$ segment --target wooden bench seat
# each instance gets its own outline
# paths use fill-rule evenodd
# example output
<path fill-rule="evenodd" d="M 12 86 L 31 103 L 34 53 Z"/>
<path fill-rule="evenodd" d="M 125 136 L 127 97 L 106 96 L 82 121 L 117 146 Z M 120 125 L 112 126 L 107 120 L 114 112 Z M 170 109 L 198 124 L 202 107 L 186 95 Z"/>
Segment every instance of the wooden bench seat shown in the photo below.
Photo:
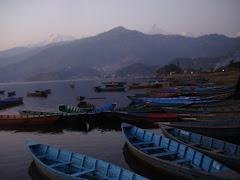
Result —
<path fill-rule="evenodd" d="M 149 150 L 160 149 L 164 149 L 164 147 L 159 146 L 155 146 L 153 147 L 149 147 L 141 148 L 138 150 L 144 151 Z"/>
<path fill-rule="evenodd" d="M 131 143 L 134 145 L 148 145 L 153 144 L 155 143 L 149 142 L 139 142 L 137 143 Z"/>
<path fill-rule="evenodd" d="M 160 153 L 150 154 L 149 155 L 157 157 L 163 156 L 172 155 L 179 154 L 176 152 L 164 152 Z"/>

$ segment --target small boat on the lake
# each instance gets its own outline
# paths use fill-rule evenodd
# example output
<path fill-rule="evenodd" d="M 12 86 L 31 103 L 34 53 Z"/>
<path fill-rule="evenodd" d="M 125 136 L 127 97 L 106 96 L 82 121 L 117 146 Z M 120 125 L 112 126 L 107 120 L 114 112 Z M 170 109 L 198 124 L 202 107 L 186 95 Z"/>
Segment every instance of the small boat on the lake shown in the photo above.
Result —
<path fill-rule="evenodd" d="M 95 91 L 99 91 L 97 92 L 104 91 L 124 91 L 126 87 L 103 87 L 97 86 L 96 88 L 95 86 Z"/>
<path fill-rule="evenodd" d="M 12 97 L 11 98 L 3 99 L 0 100 L 0 109 L 8 108 L 9 107 L 16 106 L 22 104 L 23 104 L 23 97 L 15 97 L 17 98 Z"/>
<path fill-rule="evenodd" d="M 33 142 L 28 141 L 26 144 L 31 153 L 32 156 L 39 170 L 47 177 L 54 179 L 62 179 L 67 180 L 65 179 L 71 180 L 84 179 L 84 180 L 88 179 L 111 180 L 120 179 L 143 180 L 148 180 L 144 177 L 125 169 L 121 168 L 120 167 L 92 157 L 86 156 L 82 154 L 72 152 L 58 148 Z"/>
<path fill-rule="evenodd" d="M 34 116 L 22 115 L 0 115 L 0 125 L 26 125 L 43 124 L 52 124 L 58 120 L 61 116 L 62 115 L 38 115 Z"/>
<path fill-rule="evenodd" d="M 150 83 L 152 84 L 146 83 L 142 83 L 142 84 L 128 85 L 128 88 L 131 89 L 135 89 L 150 88 L 158 88 L 162 87 L 162 84 L 158 83 Z"/>
<path fill-rule="evenodd" d="M 148 131 L 126 123 L 122 123 L 122 129 L 126 137 L 127 141 L 127 145 L 130 152 L 133 156 L 152 168 L 162 172 L 164 171 L 172 174 L 177 176 L 181 176 L 185 178 L 196 179 L 240 179 L 240 174 L 235 171 L 204 154 L 189 147 L 183 144 Z"/>
<path fill-rule="evenodd" d="M 75 85 L 73 84 L 68 85 L 71 87 L 69 88 L 75 88 Z"/>
<path fill-rule="evenodd" d="M 76 99 L 80 101 L 84 100 L 85 99 L 106 99 L 106 97 L 87 97 L 81 96 L 77 96 Z"/>
<path fill-rule="evenodd" d="M 123 121 L 132 122 L 166 122 L 176 122 L 178 121 L 178 117 L 176 113 L 151 113 L 133 112 L 115 111 L 114 110 L 115 115 L 122 119 Z"/>
<path fill-rule="evenodd" d="M 89 112 L 95 109 L 97 107 L 93 104 L 85 101 L 80 101 L 80 102 L 77 106 L 87 112 Z"/>
<path fill-rule="evenodd" d="M 102 112 L 110 112 L 114 111 L 117 107 L 117 103 L 113 103 L 102 107 L 89 112 L 88 114 L 96 114 Z"/>
<path fill-rule="evenodd" d="M 30 96 L 35 97 L 47 97 L 48 96 L 46 92 L 42 91 L 27 91 L 27 96 L 28 96 L 32 97 Z"/>
<path fill-rule="evenodd" d="M 224 141 L 199 134 L 186 131 L 176 128 L 165 126 L 161 125 L 163 126 L 160 126 L 165 136 L 166 137 L 172 139 L 177 142 L 182 143 L 190 147 L 211 157 L 217 160 L 227 166 L 239 172 L 240 172 L 240 146 L 235 144 L 234 144 Z"/>
<path fill-rule="evenodd" d="M 55 112 L 49 112 L 37 111 L 23 110 L 18 110 L 18 112 L 22 115 L 60 115 L 65 117 L 68 116 L 73 116 L 73 114 L 71 113 Z"/>
<path fill-rule="evenodd" d="M 10 96 L 8 97 L 16 95 L 16 92 L 14 91 L 10 91 L 12 92 L 8 92 L 8 96 Z"/>
<path fill-rule="evenodd" d="M 163 125 L 165 125 L 177 128 L 184 130 L 189 131 L 207 136 L 216 137 L 229 137 L 240 136 L 240 119 L 229 119 L 227 120 L 212 121 L 192 122 L 177 122 L 163 123 Z"/>
<path fill-rule="evenodd" d="M 42 90 L 47 94 L 51 94 L 51 89 L 45 89 L 47 90 Z"/>
<path fill-rule="evenodd" d="M 78 114 L 86 114 L 88 113 L 84 110 L 80 108 L 66 105 L 60 104 L 58 107 L 59 111 L 63 112 L 63 113 Z"/>
<path fill-rule="evenodd" d="M 169 107 L 163 107 L 161 108 L 167 112 L 172 113 L 196 113 L 194 114 L 203 113 L 227 113 L 240 112 L 240 109 L 232 109 L 223 107 L 215 108 L 185 108 Z"/>

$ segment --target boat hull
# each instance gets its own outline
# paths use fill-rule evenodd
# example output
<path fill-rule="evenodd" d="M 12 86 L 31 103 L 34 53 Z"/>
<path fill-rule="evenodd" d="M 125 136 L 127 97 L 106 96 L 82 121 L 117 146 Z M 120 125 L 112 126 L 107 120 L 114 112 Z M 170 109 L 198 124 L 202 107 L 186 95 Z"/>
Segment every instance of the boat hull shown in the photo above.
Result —
<path fill-rule="evenodd" d="M 61 116 L 60 115 L 56 116 L 44 116 L 46 115 L 40 116 L 24 116 L 6 115 L 0 115 L 0 125 L 23 125 L 21 124 L 28 125 L 45 124 L 52 124 L 58 120 Z"/>

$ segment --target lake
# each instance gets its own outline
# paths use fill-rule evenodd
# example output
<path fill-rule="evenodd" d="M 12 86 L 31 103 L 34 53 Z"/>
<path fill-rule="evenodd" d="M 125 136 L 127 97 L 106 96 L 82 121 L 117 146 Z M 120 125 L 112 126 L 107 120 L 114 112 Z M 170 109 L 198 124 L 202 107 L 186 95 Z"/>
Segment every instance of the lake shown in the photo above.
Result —
<path fill-rule="evenodd" d="M 1 179 L 25 179 L 45 179 L 39 173 L 32 162 L 32 158 L 30 153 L 26 146 L 26 141 L 32 141 L 56 147 L 90 156 L 112 163 L 121 167 L 141 174 L 152 179 L 159 179 L 159 175 L 152 173 L 147 167 L 145 168 L 138 162 L 132 159 L 131 155 L 127 154 L 127 150 L 124 147 L 126 140 L 121 130 L 121 123 L 117 122 L 113 120 L 106 123 L 99 121 L 95 122 L 94 120 L 88 121 L 83 121 L 78 123 L 63 125 L 28 127 L 0 127 L 0 142 L 1 146 L 0 153 L 0 171 Z M 118 103 L 118 107 L 123 107 L 132 103 L 126 96 L 146 92 L 142 89 L 136 90 L 128 90 L 121 92 L 94 92 L 93 86 L 99 86 L 104 81 L 124 81 L 113 79 L 95 79 L 91 80 L 57 81 L 46 82 L 16 83 L 0 84 L 0 90 L 5 90 L 5 95 L 0 95 L 2 99 L 7 98 L 7 92 L 16 91 L 16 97 L 24 96 L 23 105 L 0 110 L 0 114 L 19 114 L 17 110 L 30 110 L 43 111 L 58 112 L 58 105 L 63 104 L 73 106 L 77 106 L 78 103 L 77 96 L 92 97 L 107 97 L 104 99 L 86 99 L 86 101 L 95 104 L 98 108 L 116 102 Z M 44 90 L 51 88 L 52 92 L 47 98 L 37 97 L 26 97 L 26 91 Z M 134 82 L 147 82 L 147 79 L 126 79 L 128 85 Z M 149 127 L 149 131 L 161 134 L 161 129 Z M 70 88 L 70 84 L 74 84 L 76 88 Z"/>

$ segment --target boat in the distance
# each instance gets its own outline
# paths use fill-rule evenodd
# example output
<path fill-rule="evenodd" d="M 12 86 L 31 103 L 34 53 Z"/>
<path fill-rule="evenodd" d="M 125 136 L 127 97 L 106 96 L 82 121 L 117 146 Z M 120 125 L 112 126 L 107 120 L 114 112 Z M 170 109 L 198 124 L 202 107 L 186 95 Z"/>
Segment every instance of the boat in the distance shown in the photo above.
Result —
<path fill-rule="evenodd" d="M 46 92 L 42 91 L 27 91 L 27 96 L 38 97 L 47 97 L 48 95 Z"/>
<path fill-rule="evenodd" d="M 95 86 L 95 91 L 99 91 L 97 92 L 104 91 L 124 91 L 126 87 L 103 87 L 97 86 L 96 88 Z"/>
<path fill-rule="evenodd" d="M 87 180 L 85 179 L 114 180 L 119 179 L 144 180 L 148 180 L 144 177 L 115 165 L 106 162 L 92 157 L 86 156 L 82 154 L 72 152 L 58 148 L 29 141 L 26 144 L 31 153 L 32 157 L 38 168 L 44 175 L 52 179 L 64 179 L 73 180 L 82 179 Z"/>

